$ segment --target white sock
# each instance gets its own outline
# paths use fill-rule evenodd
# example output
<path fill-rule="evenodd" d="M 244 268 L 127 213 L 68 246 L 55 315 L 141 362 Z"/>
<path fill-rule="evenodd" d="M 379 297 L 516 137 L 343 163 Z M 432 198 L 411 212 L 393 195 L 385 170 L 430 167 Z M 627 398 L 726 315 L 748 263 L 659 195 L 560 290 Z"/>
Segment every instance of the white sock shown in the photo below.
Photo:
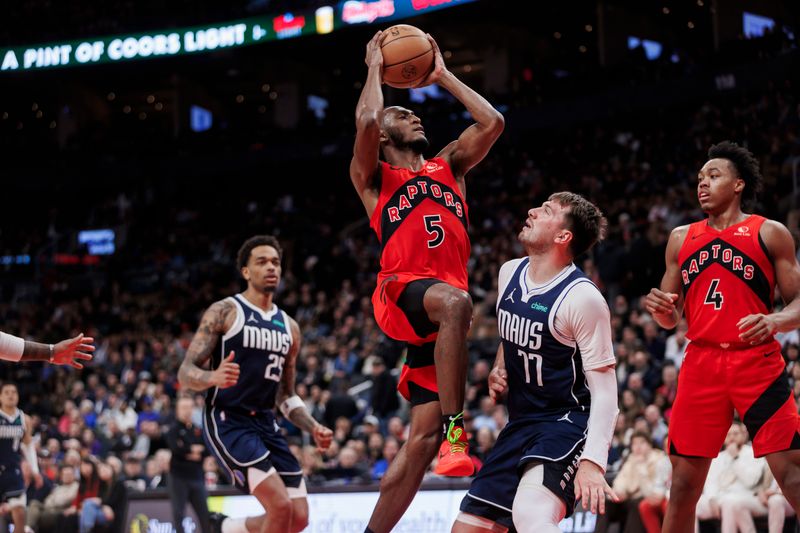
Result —
<path fill-rule="evenodd" d="M 249 533 L 246 526 L 246 518 L 231 518 L 229 517 L 224 519 L 221 526 L 221 533 Z"/>

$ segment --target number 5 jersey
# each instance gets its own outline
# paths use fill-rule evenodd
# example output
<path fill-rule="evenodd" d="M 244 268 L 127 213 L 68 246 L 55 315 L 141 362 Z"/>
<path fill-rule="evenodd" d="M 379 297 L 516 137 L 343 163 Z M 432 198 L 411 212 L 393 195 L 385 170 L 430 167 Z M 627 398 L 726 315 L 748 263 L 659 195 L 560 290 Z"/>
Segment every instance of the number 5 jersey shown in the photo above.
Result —
<path fill-rule="evenodd" d="M 463 290 L 468 290 L 467 262 L 470 254 L 467 204 L 446 160 L 437 157 L 426 161 L 418 172 L 381 162 L 379 177 L 380 191 L 378 202 L 370 220 L 370 225 L 377 235 L 381 245 L 381 270 L 378 275 L 377 286 L 372 298 L 376 320 L 383 331 L 394 339 L 415 343 L 422 342 L 396 305 L 397 298 L 409 282 L 418 279 L 437 279 Z M 426 341 L 436 337 L 432 333 Z"/>

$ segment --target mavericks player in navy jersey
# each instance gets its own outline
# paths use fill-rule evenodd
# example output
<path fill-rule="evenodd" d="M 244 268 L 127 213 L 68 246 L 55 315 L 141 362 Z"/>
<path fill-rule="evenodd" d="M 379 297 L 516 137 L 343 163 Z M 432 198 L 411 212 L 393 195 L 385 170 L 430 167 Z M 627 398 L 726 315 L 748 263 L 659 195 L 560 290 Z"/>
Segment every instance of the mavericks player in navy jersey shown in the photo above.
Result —
<path fill-rule="evenodd" d="M 308 505 L 301 467 L 291 452 L 276 422 L 274 408 L 278 407 L 293 424 L 311 434 L 320 449 L 327 449 L 332 439 L 332 431 L 312 419 L 295 390 L 296 359 L 300 349 L 301 337 L 298 324 L 272 301 L 281 277 L 281 249 L 276 239 L 269 236 L 256 236 L 246 241 L 238 253 L 238 265 L 247 284 L 245 292 L 214 303 L 205 313 L 179 371 L 181 387 L 193 390 L 207 390 L 204 418 L 204 434 L 209 448 L 237 487 L 256 496 L 268 514 L 244 519 L 225 518 L 221 525 L 222 533 L 295 532 L 303 530 L 308 522 Z M 210 370 L 201 368 L 210 360 Z"/>
<path fill-rule="evenodd" d="M 617 499 L 604 479 L 608 450 L 617 414 L 617 388 L 609 309 L 599 290 L 572 261 L 601 238 L 606 222 L 599 209 L 576 193 L 554 193 L 542 206 L 530 210 L 519 240 L 529 256 L 504 263 L 500 271 L 497 310 L 501 342 L 490 378 L 490 395 L 495 399 L 506 392 L 509 420 L 466 495 L 453 528 L 454 533 L 498 532 L 511 530 L 534 533 L 558 533 L 558 522 L 572 513 L 576 498 L 587 508 L 604 512 L 605 494 Z"/>
<path fill-rule="evenodd" d="M 18 408 L 19 396 L 17 388 L 13 383 L 4 383 L 0 389 L 0 497 L 3 503 L 7 503 L 10 507 L 15 531 L 24 532 L 26 519 L 26 489 L 21 468 L 21 461 L 23 457 L 29 463 L 37 488 L 41 488 L 43 481 L 38 466 L 38 459 L 32 439 L 32 430 L 30 418 Z"/>

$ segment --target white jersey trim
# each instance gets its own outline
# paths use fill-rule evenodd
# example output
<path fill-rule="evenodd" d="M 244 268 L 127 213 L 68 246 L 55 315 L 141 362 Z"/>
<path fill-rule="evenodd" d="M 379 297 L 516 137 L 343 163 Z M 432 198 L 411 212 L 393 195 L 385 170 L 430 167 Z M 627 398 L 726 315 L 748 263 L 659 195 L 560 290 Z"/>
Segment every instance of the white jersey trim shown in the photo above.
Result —
<path fill-rule="evenodd" d="M 475 496 L 468 492 L 467 496 L 476 500 L 480 501 L 498 508 L 508 512 L 511 514 L 512 510 L 508 508 L 491 501 Z"/>
<path fill-rule="evenodd" d="M 18 408 L 16 408 L 15 414 L 11 415 L 7 415 L 4 411 L 0 410 L 0 414 L 10 423 L 16 422 L 17 417 L 22 417 L 22 423 L 23 429 L 25 426 L 24 416 L 22 416 L 22 411 Z"/>
<path fill-rule="evenodd" d="M 235 304 L 236 312 L 236 319 L 229 329 L 229 330 L 225 332 L 222 338 L 223 342 L 232 338 L 240 332 L 241 332 L 245 322 L 244 311 L 238 300 L 232 296 L 225 299 L 230 300 Z"/>
<path fill-rule="evenodd" d="M 610 313 L 607 303 L 595 285 L 585 277 L 571 282 L 558 297 L 553 306 L 554 311 L 550 315 L 548 324 L 553 335 L 558 341 L 568 346 L 580 348 L 584 372 L 616 363 L 610 325 Z"/>
<path fill-rule="evenodd" d="M 284 324 L 286 331 L 289 336 L 292 345 L 296 341 L 293 337 L 291 327 L 290 317 L 289 316 L 285 311 L 282 310 L 280 311 L 283 317 Z"/>
<path fill-rule="evenodd" d="M 529 288 L 529 280 L 527 276 L 530 266 L 530 261 L 523 269 L 520 275 L 520 286 L 526 292 L 522 299 L 527 302 L 529 298 L 536 295 L 543 294 L 547 292 L 557 285 L 573 272 L 577 267 L 572 263 L 563 269 L 551 279 L 542 285 Z"/>
<path fill-rule="evenodd" d="M 246 297 L 241 292 L 240 294 L 238 294 L 242 297 L 237 299 L 237 300 L 248 307 L 252 310 L 259 313 L 263 320 L 270 321 L 279 310 L 278 306 L 274 303 L 269 311 L 265 311 L 248 301 Z"/>
<path fill-rule="evenodd" d="M 226 456 L 237 465 L 241 467 L 248 467 L 262 461 L 270 455 L 269 449 L 263 456 L 249 462 L 241 462 L 234 458 L 232 454 L 227 450 L 218 434 L 218 429 L 214 413 L 216 407 L 211 407 L 210 417 L 214 430 L 214 435 L 219 445 Z"/>
<path fill-rule="evenodd" d="M 519 460 L 521 461 L 525 459 L 533 458 L 546 460 L 556 462 L 563 460 L 575 451 L 577 447 L 586 441 L 586 432 L 584 432 L 584 438 L 576 442 L 574 446 L 565 454 L 563 456 L 556 458 L 552 458 L 547 456 L 535 455 L 528 455 L 524 456 Z"/>

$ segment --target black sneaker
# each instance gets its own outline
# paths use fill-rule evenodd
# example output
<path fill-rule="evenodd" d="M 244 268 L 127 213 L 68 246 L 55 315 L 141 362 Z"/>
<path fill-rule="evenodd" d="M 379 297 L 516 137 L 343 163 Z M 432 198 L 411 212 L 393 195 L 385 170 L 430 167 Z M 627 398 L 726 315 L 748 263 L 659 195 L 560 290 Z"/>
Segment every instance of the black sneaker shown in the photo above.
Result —
<path fill-rule="evenodd" d="M 215 512 L 209 513 L 209 518 L 211 533 L 221 533 L 222 529 L 222 525 L 223 521 L 227 518 L 227 515 L 221 513 Z"/>

